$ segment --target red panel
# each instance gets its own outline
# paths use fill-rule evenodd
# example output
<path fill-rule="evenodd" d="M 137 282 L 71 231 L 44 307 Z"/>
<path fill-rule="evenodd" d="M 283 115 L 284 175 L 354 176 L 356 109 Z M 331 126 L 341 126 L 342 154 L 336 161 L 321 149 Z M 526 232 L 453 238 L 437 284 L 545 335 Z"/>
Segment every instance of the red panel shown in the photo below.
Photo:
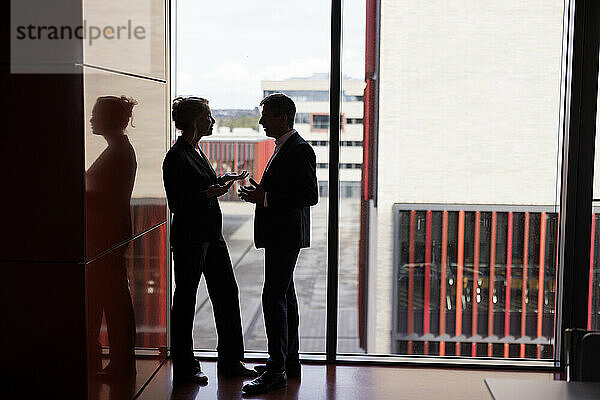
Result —
<path fill-rule="evenodd" d="M 525 212 L 524 223 L 524 236 L 523 261 L 522 284 L 522 293 L 521 316 L 521 337 L 526 337 L 526 319 L 527 303 L 528 273 L 528 264 L 529 236 L 529 224 L 530 216 L 529 212 Z M 525 359 L 525 345 L 523 342 L 520 346 L 520 357 Z"/>
<path fill-rule="evenodd" d="M 557 310 L 556 305 L 557 298 L 556 293 L 556 283 L 558 282 L 558 278 L 559 246 L 560 224 L 560 220 L 559 213 L 557 213 L 557 217 L 556 221 L 557 221 L 555 253 L 555 264 L 554 294 L 555 292 L 554 301 L 554 310 Z M 556 318 L 557 312 L 553 312 L 553 333 L 556 329 Z"/>
<path fill-rule="evenodd" d="M 360 234 L 359 243 L 358 266 L 358 297 L 357 301 L 358 305 L 358 323 L 359 345 L 362 349 L 366 349 L 368 298 L 367 278 L 368 268 L 368 204 L 365 200 L 361 199 L 360 206 Z"/>
<path fill-rule="evenodd" d="M 143 267 L 144 286 L 149 285 L 150 282 L 154 282 L 153 275 L 160 273 L 160 267 L 161 261 L 158 257 L 161 242 L 160 237 L 160 230 L 158 230 L 158 236 L 154 241 L 146 240 L 139 246 L 143 248 L 143 257 L 140 263 Z M 153 308 L 148 306 L 143 309 L 145 321 L 151 321 L 153 316 L 158 316 L 157 320 L 160 321 L 160 307 Z M 151 338 L 146 337 L 144 332 L 142 339 L 143 346 L 146 347 L 146 342 L 151 342 Z M 157 259 L 147 256 L 152 254 L 153 249 L 157 255 Z M 160 297 L 156 303 L 156 305 L 160 304 Z M 134 253 L 134 257 L 137 259 L 137 254 Z M 159 263 L 155 263 L 158 259 Z M 155 249 L 150 248 L 155 246 Z"/>
<path fill-rule="evenodd" d="M 212 142 L 202 141 L 199 143 L 208 160 L 210 161 L 211 157 L 210 147 L 211 143 Z"/>
<path fill-rule="evenodd" d="M 409 335 L 413 333 L 414 327 L 414 270 L 415 256 L 416 214 L 416 210 L 411 210 L 410 215 L 409 263 L 408 266 L 408 299 L 407 334 Z M 412 355 L 412 341 L 408 341 L 408 346 L 407 353 Z"/>
<path fill-rule="evenodd" d="M 159 275 L 161 278 L 167 276 L 167 257 L 170 255 L 167 246 L 167 238 L 166 229 L 167 225 L 164 224 L 159 227 L 160 231 L 159 236 L 160 238 L 158 251 L 159 259 L 164 261 L 159 261 Z M 159 306 L 158 310 L 159 314 L 158 322 L 159 326 L 166 326 L 167 322 L 167 297 L 169 294 L 167 290 L 167 279 L 160 279 L 159 288 L 161 294 L 159 297 Z"/>
<path fill-rule="evenodd" d="M 217 168 L 217 172 L 218 176 L 222 176 L 225 171 L 223 169 L 223 162 L 226 158 L 225 157 L 224 150 L 224 146 L 223 142 L 219 142 L 219 154 Z"/>
<path fill-rule="evenodd" d="M 366 0 L 366 25 L 365 58 L 365 74 L 367 78 L 373 77 L 376 71 L 377 60 L 376 58 L 377 38 L 376 34 L 377 22 L 377 0 Z"/>
<path fill-rule="evenodd" d="M 465 211 L 459 211 L 458 224 L 458 238 L 457 261 L 456 295 L 456 312 L 455 333 L 456 337 L 462 334 L 462 304 L 463 282 L 464 254 L 464 239 L 465 217 Z M 461 343 L 457 341 L 455 348 L 455 354 L 458 356 L 461 352 Z"/>
<path fill-rule="evenodd" d="M 505 307 L 504 330 L 504 336 L 508 337 L 510 333 L 510 318 L 511 296 L 511 282 L 512 262 L 513 228 L 513 213 L 509 211 L 508 216 L 507 236 L 506 263 L 506 284 Z M 504 343 L 504 357 L 509 358 L 509 343 Z"/>
<path fill-rule="evenodd" d="M 363 116 L 363 161 L 361 169 L 361 176 L 362 196 L 363 200 L 371 199 L 373 196 L 373 189 L 371 179 L 370 180 L 373 169 L 372 160 L 371 156 L 373 151 L 372 145 L 374 130 L 374 88 L 375 84 L 372 79 L 367 79 L 363 97 L 364 101 Z"/>
<path fill-rule="evenodd" d="M 538 298 L 537 321 L 537 338 L 541 338 L 542 334 L 543 311 L 544 295 L 544 274 L 545 264 L 546 220 L 546 212 L 542 212 L 540 220 L 540 234 L 539 257 L 539 265 L 538 288 Z M 541 358 L 541 349 L 540 345 L 537 345 L 537 358 Z"/>
<path fill-rule="evenodd" d="M 424 285 L 424 299 L 423 332 L 424 335 L 429 334 L 430 330 L 430 285 L 432 249 L 432 211 L 428 210 L 426 213 L 426 228 L 425 251 L 425 262 Z M 426 356 L 429 352 L 429 342 L 424 342 L 424 353 Z"/>
<path fill-rule="evenodd" d="M 369 210 L 367 200 L 373 198 L 374 186 L 371 178 L 374 168 L 373 160 L 374 146 L 375 96 L 376 83 L 373 78 L 376 67 L 376 54 L 377 4 L 377 0 L 366 0 L 366 30 L 365 53 L 365 80 L 366 84 L 363 96 L 364 103 L 363 120 L 363 162 L 361 170 L 361 189 L 359 256 L 358 264 L 359 274 L 359 336 L 361 348 L 365 348 L 366 344 L 367 289 L 366 284 L 368 264 L 368 243 L 369 239 L 368 214 Z"/>
<path fill-rule="evenodd" d="M 446 303 L 447 259 L 448 229 L 448 212 L 443 210 L 442 221 L 442 227 L 441 262 L 440 285 L 440 314 L 439 331 L 440 335 L 445 334 L 446 316 Z M 440 342 L 439 347 L 439 356 L 445 356 L 445 342 Z"/>
<path fill-rule="evenodd" d="M 273 152 L 275 146 L 273 140 L 266 139 L 263 141 L 254 143 L 254 164 L 253 168 L 254 172 L 254 179 L 259 183 L 265 168 Z"/>
<path fill-rule="evenodd" d="M 590 330 L 591 328 L 592 303 L 593 289 L 593 272 L 594 256 L 595 234 L 595 214 L 592 212 L 591 229 L 590 257 L 589 274 L 588 299 L 588 308 L 587 329 Z"/>
<path fill-rule="evenodd" d="M 374 168 L 374 163 L 372 155 L 374 150 L 374 128 L 375 114 L 374 100 L 375 84 L 372 79 L 367 79 L 363 97 L 364 101 L 363 116 L 363 161 L 361 169 L 361 189 L 360 222 L 359 257 L 358 261 L 359 277 L 359 306 L 359 337 L 362 349 L 366 347 L 367 293 L 366 284 L 367 280 L 368 258 L 368 247 L 369 237 L 368 214 L 369 210 L 368 201 L 374 197 L 374 190 L 372 176 Z"/>
<path fill-rule="evenodd" d="M 474 246 L 474 254 L 473 277 L 472 322 L 472 336 L 476 336 L 478 333 L 478 303 L 477 299 L 479 295 L 477 291 L 478 289 L 479 270 L 480 252 L 480 222 L 481 216 L 479 210 L 475 214 Z M 477 354 L 477 343 L 472 343 L 471 356 L 476 358 Z"/>
<path fill-rule="evenodd" d="M 489 288 L 488 315 L 488 335 L 490 336 L 494 335 L 494 307 L 495 273 L 496 246 L 497 222 L 497 212 L 492 212 L 491 232 L 490 247 L 490 265 Z M 490 358 L 493 354 L 493 344 L 488 342 L 488 355 Z"/>
<path fill-rule="evenodd" d="M 240 143 L 234 141 L 233 146 L 233 157 L 232 168 L 233 172 L 234 172 L 238 173 L 242 171 L 238 164 L 239 160 L 239 148 Z M 230 193 L 235 197 L 239 187 L 241 186 L 240 181 L 236 181 Z"/>

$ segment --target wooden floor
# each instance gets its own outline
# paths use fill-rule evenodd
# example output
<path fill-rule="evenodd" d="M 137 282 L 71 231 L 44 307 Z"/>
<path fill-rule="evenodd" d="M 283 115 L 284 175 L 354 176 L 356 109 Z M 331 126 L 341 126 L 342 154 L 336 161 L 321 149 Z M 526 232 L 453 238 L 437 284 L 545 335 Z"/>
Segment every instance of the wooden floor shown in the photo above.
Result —
<path fill-rule="evenodd" d="M 302 400 L 335 399 L 416 399 L 473 400 L 492 399 L 484 383 L 484 378 L 514 378 L 521 379 L 554 380 L 554 374 L 543 372 L 503 372 L 486 370 L 440 369 L 408 367 L 356 366 L 345 366 L 302 364 L 302 379 L 289 379 L 287 388 L 262 395 L 247 397 L 259 399 L 298 399 Z M 216 399 L 235 399 L 248 398 L 241 395 L 241 388 L 246 380 L 239 378 L 228 378 L 216 375 L 216 362 L 202 361 L 202 367 L 209 379 L 208 385 L 204 386 L 189 383 L 173 385 L 171 361 L 167 360 L 137 397 L 142 400 L 167 399 L 173 400 Z"/>

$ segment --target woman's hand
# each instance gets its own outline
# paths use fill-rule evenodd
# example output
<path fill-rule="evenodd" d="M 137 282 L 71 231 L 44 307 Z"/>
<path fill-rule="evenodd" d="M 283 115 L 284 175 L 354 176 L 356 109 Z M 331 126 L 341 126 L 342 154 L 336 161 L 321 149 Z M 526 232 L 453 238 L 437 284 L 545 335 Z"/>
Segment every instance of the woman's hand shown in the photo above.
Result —
<path fill-rule="evenodd" d="M 207 198 L 218 197 L 222 196 L 224 194 L 230 189 L 233 184 L 233 180 L 232 179 L 229 183 L 221 185 L 217 184 L 211 186 L 205 191 L 206 195 Z"/>
<path fill-rule="evenodd" d="M 242 180 L 246 179 L 249 175 L 248 171 L 244 170 L 242 172 L 238 173 L 229 172 L 224 174 L 221 178 L 224 183 L 233 182 L 233 181 Z"/>

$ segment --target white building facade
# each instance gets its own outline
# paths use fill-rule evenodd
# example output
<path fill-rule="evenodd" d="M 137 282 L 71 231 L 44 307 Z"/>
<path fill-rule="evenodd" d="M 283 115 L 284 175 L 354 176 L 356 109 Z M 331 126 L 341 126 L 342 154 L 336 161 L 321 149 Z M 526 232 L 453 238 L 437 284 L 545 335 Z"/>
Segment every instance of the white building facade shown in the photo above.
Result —
<path fill-rule="evenodd" d="M 296 105 L 296 117 L 294 126 L 301 136 L 313 146 L 317 160 L 317 176 L 320 194 L 325 197 L 328 192 L 329 142 L 329 80 L 327 74 L 316 74 L 311 77 L 305 78 L 296 78 L 278 81 L 262 81 L 262 88 L 264 96 L 274 93 L 284 93 L 293 99 Z M 344 79 L 343 84 L 342 114 L 340 142 L 340 197 L 358 197 L 360 192 L 362 159 L 363 119 L 363 93 L 365 84 L 362 80 Z"/>

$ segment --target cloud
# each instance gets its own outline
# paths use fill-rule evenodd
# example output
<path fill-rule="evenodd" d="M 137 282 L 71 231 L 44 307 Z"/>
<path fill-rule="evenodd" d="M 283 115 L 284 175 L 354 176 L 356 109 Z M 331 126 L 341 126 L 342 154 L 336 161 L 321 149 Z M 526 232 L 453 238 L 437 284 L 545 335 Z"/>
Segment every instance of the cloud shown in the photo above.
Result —
<path fill-rule="evenodd" d="M 261 69 L 258 75 L 261 80 L 280 80 L 298 77 L 308 77 L 315 73 L 327 73 L 330 69 L 330 64 L 328 59 L 324 58 L 296 58 L 279 65 L 269 65 Z"/>
<path fill-rule="evenodd" d="M 310 76 L 314 73 L 326 73 L 330 71 L 329 34 L 329 3 L 318 0 L 304 0 L 300 2 L 282 2 L 278 0 L 262 0 L 258 2 L 233 3 L 228 1 L 218 2 L 202 2 L 194 0 L 178 0 L 177 71 L 177 94 L 194 94 L 209 98 L 212 108 L 254 108 L 262 97 L 261 80 L 277 80 Z M 360 79 L 364 74 L 364 31 L 365 7 L 364 0 L 346 0 L 344 18 L 344 38 L 343 73 Z"/>
<path fill-rule="evenodd" d="M 208 70 L 199 69 L 197 73 L 191 73 L 190 69 L 180 72 L 177 77 L 177 93 L 187 95 L 193 94 L 208 98 L 212 108 L 253 108 L 261 98 L 260 85 L 259 81 L 242 62 L 231 59 L 224 59 L 213 68 Z"/>

